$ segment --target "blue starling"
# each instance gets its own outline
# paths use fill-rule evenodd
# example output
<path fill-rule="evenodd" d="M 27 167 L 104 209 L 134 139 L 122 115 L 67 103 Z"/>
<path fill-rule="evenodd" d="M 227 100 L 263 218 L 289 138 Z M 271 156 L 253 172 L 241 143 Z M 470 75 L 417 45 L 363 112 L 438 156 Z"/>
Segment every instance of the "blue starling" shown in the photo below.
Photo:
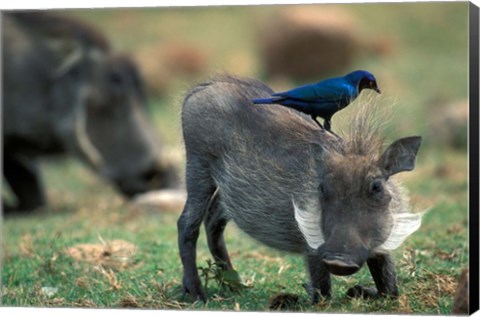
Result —
<path fill-rule="evenodd" d="M 331 131 L 331 117 L 338 111 L 349 105 L 359 94 L 364 89 L 372 89 L 380 93 L 375 77 L 371 73 L 361 70 L 357 70 L 342 77 L 332 78 L 321 81 L 315 84 L 309 84 L 283 92 L 274 93 L 271 98 L 258 98 L 251 100 L 255 104 L 278 104 L 298 110 L 311 116 L 314 121 L 321 127 L 323 126 L 317 121 L 316 117 L 323 117 L 325 129 Z"/>

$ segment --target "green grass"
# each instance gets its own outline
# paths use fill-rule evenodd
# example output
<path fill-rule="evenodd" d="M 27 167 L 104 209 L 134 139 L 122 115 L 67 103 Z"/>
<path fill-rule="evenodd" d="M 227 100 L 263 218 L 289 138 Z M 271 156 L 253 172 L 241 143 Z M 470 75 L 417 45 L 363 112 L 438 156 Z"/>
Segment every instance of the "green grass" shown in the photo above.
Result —
<path fill-rule="evenodd" d="M 53 183 L 49 183 L 52 205 L 51 210 L 31 216 L 6 219 L 3 226 L 4 252 L 2 276 L 3 286 L 3 305 L 16 306 L 124 307 L 211 309 L 266 311 L 270 298 L 279 293 L 292 293 L 300 295 L 299 303 L 290 309 L 302 311 L 359 312 L 410 312 L 444 314 L 450 312 L 456 279 L 460 269 L 468 264 L 467 225 L 467 200 L 465 183 L 466 159 L 453 153 L 453 168 L 464 171 L 457 181 L 428 177 L 434 169 L 420 165 L 417 172 L 421 178 L 411 176 L 403 180 L 411 191 L 417 205 L 433 207 L 425 217 L 423 226 L 398 250 L 394 252 L 398 273 L 398 282 L 402 297 L 398 300 L 384 299 L 377 301 L 350 300 L 345 295 L 347 288 L 356 284 L 373 285 L 367 268 L 350 277 L 332 279 L 334 296 L 331 300 L 312 307 L 301 284 L 307 280 L 302 257 L 278 252 L 263 246 L 247 237 L 232 224 L 226 230 L 226 240 L 234 265 L 247 288 L 235 294 L 210 281 L 207 291 L 210 301 L 205 305 L 191 303 L 180 291 L 181 267 L 176 244 L 176 223 L 178 212 L 161 212 L 148 208 L 134 207 L 118 198 L 114 192 L 105 188 L 105 184 L 92 176 L 86 178 L 84 188 L 72 184 L 60 192 Z M 125 240 L 136 245 L 136 251 L 124 266 L 77 261 L 71 258 L 66 250 L 81 243 L 100 243 L 117 239 Z M 70 161 L 70 167 L 62 170 L 56 165 L 45 164 L 46 173 L 54 183 L 61 175 L 74 179 L 85 173 L 84 168 Z M 202 231 L 198 247 L 198 266 L 205 267 L 210 256 Z M 51 299 L 42 294 L 41 287 L 57 287 L 58 291 Z M 445 191 L 453 194 L 444 197 Z M 95 196 L 92 192 L 102 193 Z"/>
<path fill-rule="evenodd" d="M 261 311 L 269 310 L 269 299 L 280 293 L 293 293 L 299 295 L 299 301 L 290 310 L 326 312 L 386 312 L 447 314 L 451 311 L 453 294 L 461 268 L 468 266 L 468 222 L 467 209 L 468 187 L 466 150 L 455 150 L 437 144 L 426 138 L 421 149 L 416 170 L 398 176 L 410 191 L 412 204 L 418 210 L 431 208 L 424 218 L 422 228 L 393 253 L 397 267 L 400 299 L 352 300 L 346 297 L 346 289 L 358 283 L 372 287 L 373 283 L 366 267 L 353 276 L 333 278 L 333 299 L 311 306 L 302 285 L 307 279 L 302 257 L 278 252 L 256 243 L 231 224 L 226 229 L 226 241 L 234 266 L 247 288 L 235 293 L 223 288 L 213 280 L 208 282 L 207 294 L 210 300 L 207 304 L 193 303 L 181 294 L 181 265 L 177 249 L 176 221 L 180 210 L 161 211 L 151 208 L 134 206 L 123 200 L 109 185 L 72 159 L 42 162 L 42 166 L 50 207 L 27 217 L 11 217 L 3 220 L 2 305 L 17 306 L 120 307 Z M 360 56 L 354 67 L 369 69 L 382 79 L 381 87 L 385 94 L 379 101 L 386 105 L 394 101 L 393 118 L 387 129 L 390 138 L 426 133 L 431 125 L 430 115 L 437 107 L 437 99 L 447 103 L 467 98 L 466 22 L 467 3 L 432 3 L 428 4 L 343 5 L 359 22 L 359 32 L 368 39 L 388 38 L 395 43 L 395 52 L 379 57 Z M 212 72 L 223 70 L 238 74 L 256 76 L 262 72 L 254 41 L 258 22 L 264 15 L 276 13 L 277 7 L 192 8 L 190 9 L 139 9 L 130 11 L 87 10 L 74 13 L 103 28 L 117 48 L 133 52 L 138 48 L 155 42 L 184 41 L 206 48 L 210 61 L 205 76 Z M 198 78 L 173 78 L 174 83 L 167 96 L 150 100 L 151 116 L 156 131 L 171 151 L 182 153 L 179 113 L 181 96 Z M 84 243 L 96 244 L 121 239 L 136 245 L 135 252 L 126 259 L 113 257 L 107 262 L 78 261 L 69 256 L 67 250 Z M 198 245 L 198 267 L 206 267 L 209 257 L 203 230 Z M 341 112 L 335 124 L 355 111 L 354 105 Z M 50 298 L 42 292 L 42 287 L 54 287 L 58 291 Z M 183 157 L 178 164 L 182 169 Z"/>

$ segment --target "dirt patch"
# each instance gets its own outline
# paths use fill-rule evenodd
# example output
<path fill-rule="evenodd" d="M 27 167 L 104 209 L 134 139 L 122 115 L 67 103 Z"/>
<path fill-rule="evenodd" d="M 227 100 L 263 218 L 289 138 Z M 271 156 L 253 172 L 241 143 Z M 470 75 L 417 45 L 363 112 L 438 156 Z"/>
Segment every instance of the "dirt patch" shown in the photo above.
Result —
<path fill-rule="evenodd" d="M 132 258 L 136 251 L 136 246 L 133 244 L 123 240 L 113 240 L 109 241 L 102 241 L 101 243 L 93 244 L 81 244 L 71 247 L 66 250 L 66 254 L 78 261 L 87 262 L 96 265 L 117 270 L 124 269 L 131 266 L 133 262 Z"/>

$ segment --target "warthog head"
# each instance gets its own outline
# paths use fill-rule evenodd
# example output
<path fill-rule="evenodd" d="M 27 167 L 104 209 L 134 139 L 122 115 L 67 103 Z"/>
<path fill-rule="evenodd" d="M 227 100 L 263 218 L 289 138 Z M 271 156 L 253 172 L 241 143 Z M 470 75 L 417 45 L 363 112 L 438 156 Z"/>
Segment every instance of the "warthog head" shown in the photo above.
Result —
<path fill-rule="evenodd" d="M 144 84 L 136 67 L 128 57 L 94 51 L 90 51 L 83 61 L 75 65 L 71 65 L 69 71 L 58 79 L 63 81 L 56 90 L 62 98 L 68 98 L 64 94 L 66 86 L 74 85 L 80 92 L 74 93 L 78 99 L 78 104 L 74 127 L 76 140 L 73 142 L 79 146 L 77 152 L 82 159 L 107 179 L 115 183 L 120 191 L 128 197 L 152 189 L 170 187 L 175 181 L 175 173 L 172 167 L 162 158 L 160 143 L 156 138 L 147 118 L 146 97 L 144 91 Z M 80 79 L 80 84 L 75 82 Z"/>

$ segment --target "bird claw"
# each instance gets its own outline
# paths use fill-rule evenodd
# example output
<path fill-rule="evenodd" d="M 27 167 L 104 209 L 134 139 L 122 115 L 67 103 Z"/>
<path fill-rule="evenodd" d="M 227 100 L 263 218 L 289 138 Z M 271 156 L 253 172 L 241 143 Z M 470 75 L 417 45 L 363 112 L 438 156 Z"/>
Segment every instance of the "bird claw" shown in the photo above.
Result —
<path fill-rule="evenodd" d="M 337 139 L 341 139 L 341 137 L 332 131 L 330 130 L 327 131 L 334 135 Z"/>

